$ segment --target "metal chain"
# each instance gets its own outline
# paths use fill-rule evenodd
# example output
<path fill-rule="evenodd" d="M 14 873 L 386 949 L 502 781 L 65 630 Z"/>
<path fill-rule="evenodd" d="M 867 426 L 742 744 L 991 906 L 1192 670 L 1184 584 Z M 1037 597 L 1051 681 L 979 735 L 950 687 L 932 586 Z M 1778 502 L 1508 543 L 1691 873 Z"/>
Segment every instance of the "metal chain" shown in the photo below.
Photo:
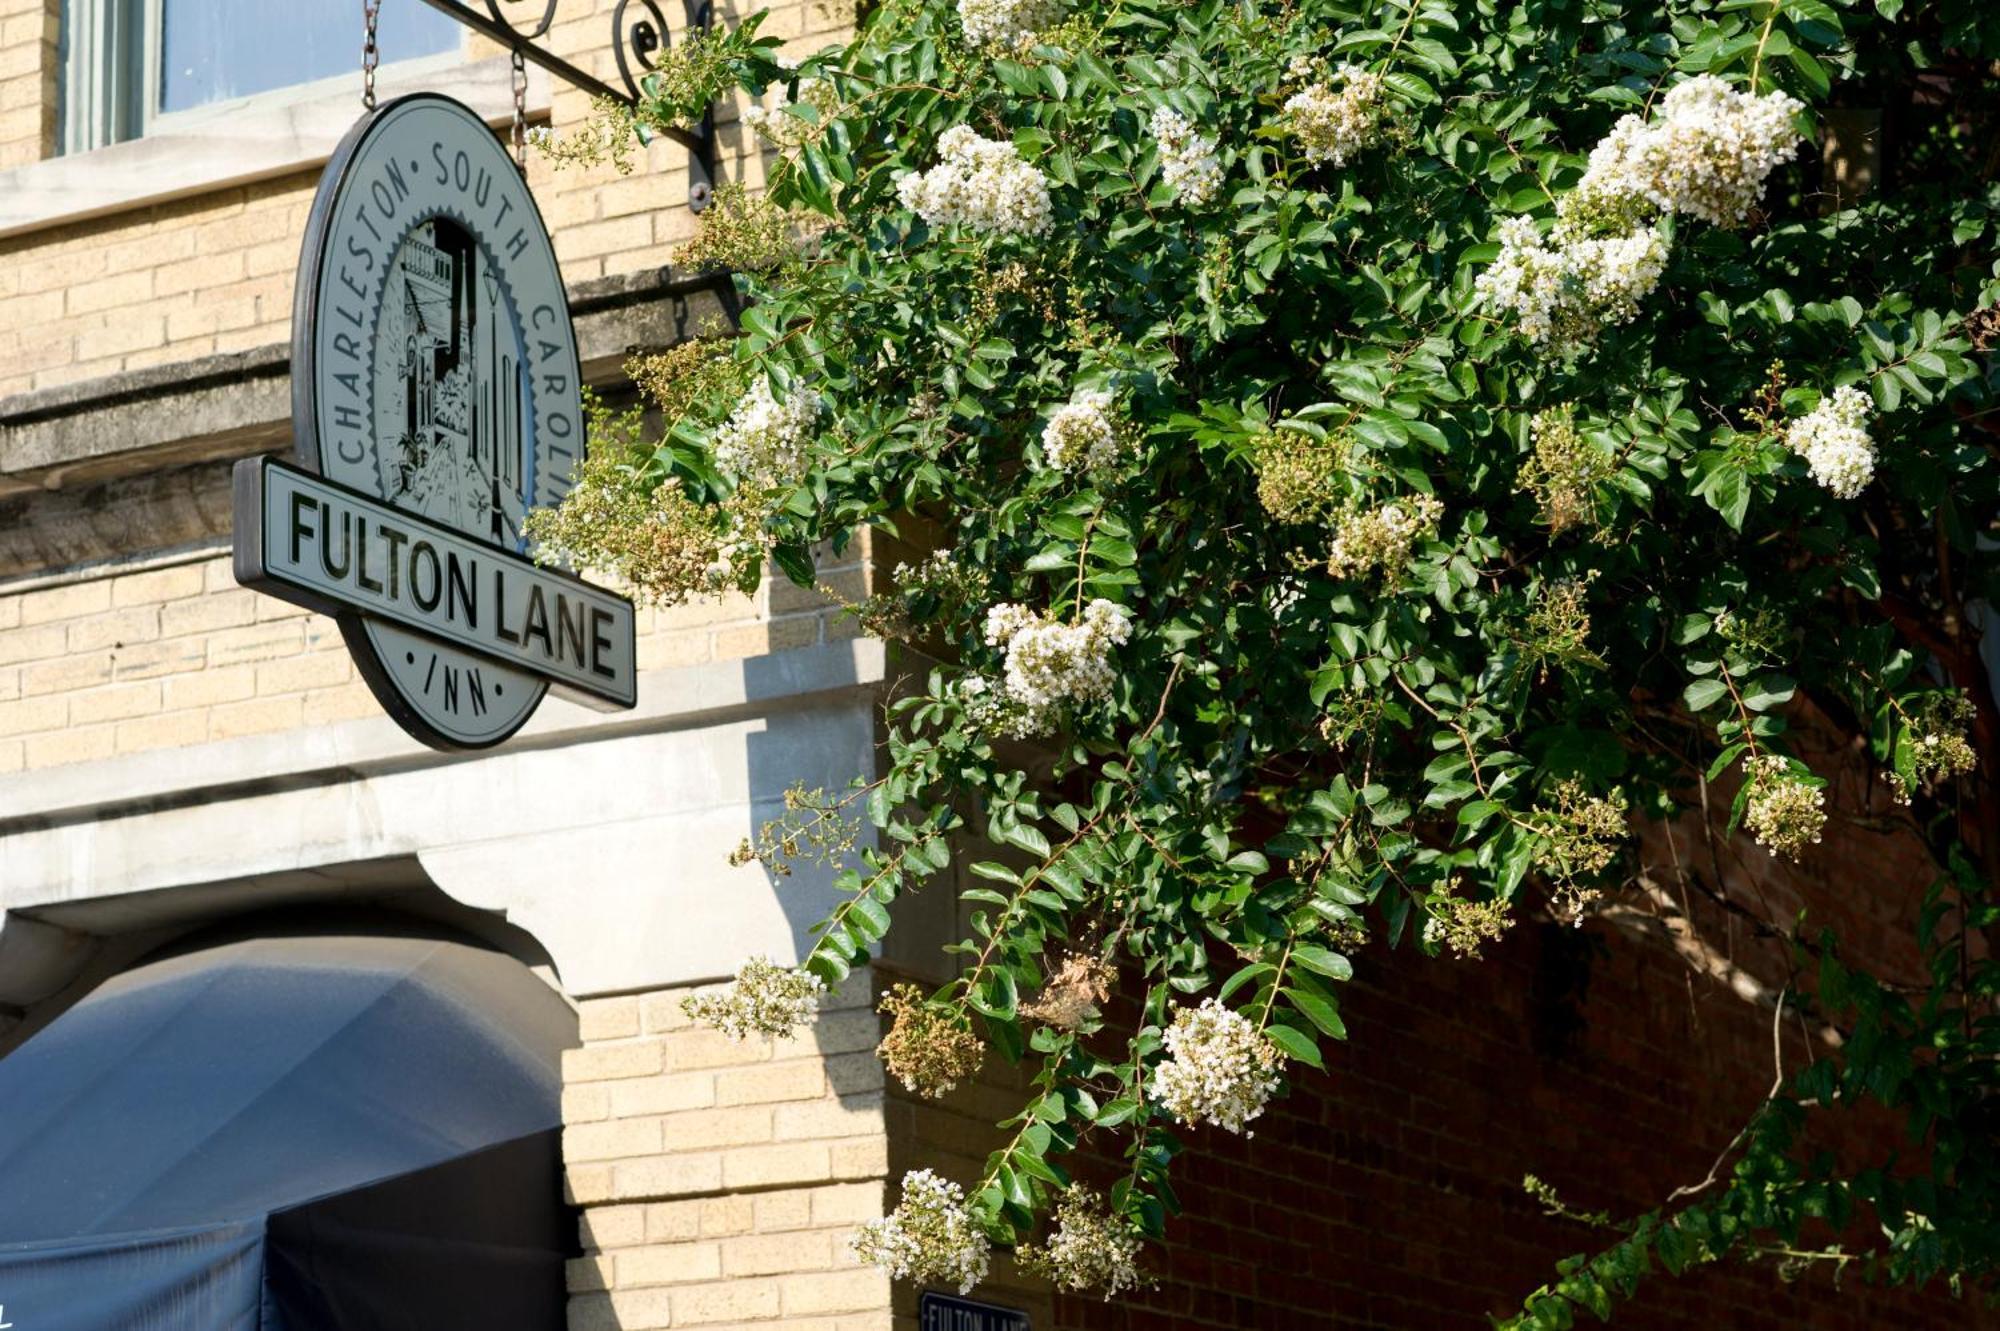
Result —
<path fill-rule="evenodd" d="M 365 32 L 362 67 L 363 73 L 363 100 L 365 109 L 371 111 L 376 107 L 375 77 L 379 56 L 377 37 L 377 28 L 380 0 L 363 0 Z"/>
<path fill-rule="evenodd" d="M 526 107 L 527 77 L 524 58 L 518 47 L 511 54 L 513 109 L 512 142 L 517 165 L 525 176 L 526 170 Z"/>

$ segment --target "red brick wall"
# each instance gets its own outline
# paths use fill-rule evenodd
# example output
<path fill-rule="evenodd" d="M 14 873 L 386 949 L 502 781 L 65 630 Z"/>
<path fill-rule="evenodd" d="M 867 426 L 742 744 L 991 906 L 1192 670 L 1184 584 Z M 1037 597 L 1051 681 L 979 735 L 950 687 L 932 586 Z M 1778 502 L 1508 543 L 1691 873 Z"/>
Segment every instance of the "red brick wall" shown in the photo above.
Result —
<path fill-rule="evenodd" d="M 1601 1234 L 1546 1216 L 1519 1186 L 1524 1173 L 1540 1174 L 1574 1206 L 1627 1216 L 1659 1205 L 1676 1186 L 1698 1182 L 1773 1082 L 1770 1014 L 1692 971 L 1666 947 L 1599 922 L 1581 930 L 1523 921 L 1480 962 L 1457 962 L 1372 947 L 1357 958 L 1357 980 L 1344 991 L 1350 1041 L 1334 1051 L 1327 1075 L 1301 1071 L 1289 1098 L 1269 1110 L 1246 1141 L 1212 1129 L 1190 1134 L 1174 1180 L 1186 1210 L 1151 1263 L 1160 1286 L 1117 1303 L 1059 1299 L 1056 1326 L 1079 1331 L 1326 1327 L 1410 1330 L 1483 1326 L 1552 1276 L 1562 1256 L 1603 1246 Z M 1770 1266 L 1726 1265 L 1679 1280 L 1660 1275 L 1615 1320 L 1619 1328 L 1848 1329 L 2000 1326 L 2000 1320 L 1945 1296 L 1871 1290 L 1853 1277 L 1836 1293 L 1824 1271 L 1787 1285 Z M 1909 959 L 1908 922 L 1929 878 L 1911 847 L 1851 827 L 1832 831 L 1793 884 L 1761 883 L 1767 894 L 1791 892 L 1891 964 Z M 1776 987 L 1787 981 L 1786 951 L 1713 907 L 1696 909 L 1703 937 Z M 1901 1144 L 1896 1127 L 1881 1116 L 1840 1125 L 1824 1145 L 1861 1145 L 1877 1156 Z M 1809 1051 L 1797 1018 L 1787 1018 L 1786 1066 L 1798 1068 Z M 1755 900 L 1739 866 L 1721 865 L 1739 898 Z M 1672 864 L 1666 841 L 1648 837 L 1647 863 Z M 1697 829 L 1683 829 L 1681 855 L 1704 854 Z M 1769 860 L 1752 848 L 1741 862 L 1761 875 Z"/>

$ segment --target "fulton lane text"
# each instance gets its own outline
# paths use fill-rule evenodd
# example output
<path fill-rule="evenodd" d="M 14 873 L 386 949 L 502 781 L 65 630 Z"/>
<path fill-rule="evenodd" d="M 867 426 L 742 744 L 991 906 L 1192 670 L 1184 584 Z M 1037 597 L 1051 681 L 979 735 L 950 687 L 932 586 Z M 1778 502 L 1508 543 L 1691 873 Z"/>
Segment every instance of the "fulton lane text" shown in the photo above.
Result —
<path fill-rule="evenodd" d="M 257 579 L 278 594 L 310 604 L 371 613 L 541 675 L 559 685 L 623 707 L 634 702 L 635 628 L 631 603 L 607 592 L 271 459 L 257 469 L 262 537 Z"/>

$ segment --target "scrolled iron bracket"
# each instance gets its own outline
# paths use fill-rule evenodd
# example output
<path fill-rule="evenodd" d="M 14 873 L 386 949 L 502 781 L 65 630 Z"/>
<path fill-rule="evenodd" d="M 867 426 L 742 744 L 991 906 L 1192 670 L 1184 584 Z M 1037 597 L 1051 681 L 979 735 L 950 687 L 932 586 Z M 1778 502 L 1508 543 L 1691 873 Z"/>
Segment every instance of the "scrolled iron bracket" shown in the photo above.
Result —
<path fill-rule="evenodd" d="M 671 31 L 656 0 L 619 0 L 612 12 L 612 46 L 624 91 L 617 90 L 536 44 L 553 27 L 559 0 L 541 0 L 538 17 L 531 8 L 521 17 L 534 19 L 525 26 L 509 13 L 521 11 L 523 0 L 484 0 L 485 14 L 458 0 L 422 0 L 427 5 L 593 96 L 633 109 L 643 95 L 643 79 L 671 43 Z M 691 211 L 702 212 L 712 200 L 715 140 L 713 105 L 692 129 L 666 128 L 657 132 L 690 151 L 688 200 Z M 712 0 L 683 0 L 686 32 L 706 31 L 714 19 Z"/>

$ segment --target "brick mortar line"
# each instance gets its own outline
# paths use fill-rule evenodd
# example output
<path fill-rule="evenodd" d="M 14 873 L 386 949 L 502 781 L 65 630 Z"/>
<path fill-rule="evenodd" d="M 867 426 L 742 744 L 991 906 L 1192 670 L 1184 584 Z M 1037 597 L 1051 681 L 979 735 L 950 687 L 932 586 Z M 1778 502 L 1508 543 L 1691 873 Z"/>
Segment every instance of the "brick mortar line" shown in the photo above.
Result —
<path fill-rule="evenodd" d="M 812 1189 L 862 1183 L 887 1182 L 890 1170 L 875 1174 L 834 1175 L 824 1179 L 745 1185 L 708 1191 L 661 1194 L 641 1194 L 597 1201 L 572 1203 L 586 1214 L 592 1209 L 694 1202 L 785 1192 L 798 1192 Z M 708 1151 L 690 1151 L 680 1153 L 616 1158 L 604 1161 L 581 1161 L 565 1167 L 581 1169 L 615 1165 L 632 1161 L 652 1161 L 671 1154 L 704 1155 L 715 1153 Z M 823 1227 L 838 1228 L 847 1221 Z M 742 1148 L 722 1148 L 723 1153 Z M 781 1146 L 800 1143 L 776 1143 Z"/>

